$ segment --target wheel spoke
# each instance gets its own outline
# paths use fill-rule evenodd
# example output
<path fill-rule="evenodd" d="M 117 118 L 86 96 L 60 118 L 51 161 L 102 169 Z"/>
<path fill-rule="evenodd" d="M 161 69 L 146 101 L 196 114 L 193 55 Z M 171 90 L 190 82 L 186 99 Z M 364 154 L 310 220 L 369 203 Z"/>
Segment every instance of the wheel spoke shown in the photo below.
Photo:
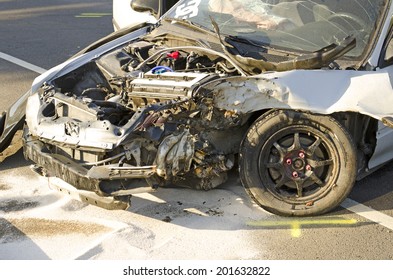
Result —
<path fill-rule="evenodd" d="M 274 187 L 277 192 L 281 192 L 280 191 L 279 189 L 283 186 L 286 185 L 284 184 L 290 181 L 286 176 L 282 176 L 280 180 L 277 182 L 276 183 Z"/>
<path fill-rule="evenodd" d="M 309 179 L 313 180 L 311 181 L 319 185 L 323 185 L 324 182 L 313 172 L 309 172 L 312 174 L 309 174 Z"/>
<path fill-rule="evenodd" d="M 297 196 L 299 197 L 303 197 L 303 188 L 304 180 L 299 180 L 295 181 L 295 182 L 297 189 Z"/>
<path fill-rule="evenodd" d="M 321 143 L 321 139 L 319 138 L 317 138 L 315 142 L 307 148 L 307 152 L 308 156 L 310 156 L 314 155 L 314 154 L 316 150 L 319 146 Z"/>
<path fill-rule="evenodd" d="M 272 168 L 278 170 L 282 169 L 282 164 L 278 162 L 274 163 L 273 162 L 269 163 L 267 163 L 265 164 L 266 168 L 269 168 L 267 169 Z"/>
<path fill-rule="evenodd" d="M 295 133 L 294 136 L 294 140 L 292 148 L 294 150 L 298 150 L 302 148 L 300 140 L 300 135 L 299 133 Z"/>
<path fill-rule="evenodd" d="M 276 142 L 273 144 L 275 148 L 279 151 L 281 157 L 285 157 L 283 156 L 287 153 L 287 149 L 281 146 Z"/>
<path fill-rule="evenodd" d="M 317 168 L 333 164 L 333 159 L 322 160 L 318 160 L 308 159 L 307 161 L 313 168 Z"/>

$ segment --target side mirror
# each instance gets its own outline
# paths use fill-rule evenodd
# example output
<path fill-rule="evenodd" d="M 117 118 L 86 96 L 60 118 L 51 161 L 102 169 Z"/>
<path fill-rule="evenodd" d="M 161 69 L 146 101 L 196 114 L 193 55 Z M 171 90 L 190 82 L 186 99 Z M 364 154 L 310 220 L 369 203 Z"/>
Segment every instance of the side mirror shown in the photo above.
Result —
<path fill-rule="evenodd" d="M 160 0 L 134 0 L 132 1 L 131 2 L 131 8 L 136 11 L 139 12 L 149 12 L 153 15 L 157 17 L 159 15 L 160 5 Z"/>

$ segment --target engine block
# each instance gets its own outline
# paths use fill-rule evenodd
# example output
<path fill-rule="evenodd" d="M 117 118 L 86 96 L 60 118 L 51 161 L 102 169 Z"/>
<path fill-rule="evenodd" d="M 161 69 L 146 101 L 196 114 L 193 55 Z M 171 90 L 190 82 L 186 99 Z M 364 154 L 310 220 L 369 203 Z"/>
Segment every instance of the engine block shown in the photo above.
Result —
<path fill-rule="evenodd" d="M 148 72 L 133 80 L 129 84 L 128 93 L 129 107 L 135 109 L 146 106 L 146 105 L 171 100 L 187 98 L 192 96 L 192 92 L 200 85 L 202 81 L 209 77 L 211 80 L 211 75 L 201 73 L 173 72 L 168 72 L 160 74 L 153 74 L 152 72 Z"/>

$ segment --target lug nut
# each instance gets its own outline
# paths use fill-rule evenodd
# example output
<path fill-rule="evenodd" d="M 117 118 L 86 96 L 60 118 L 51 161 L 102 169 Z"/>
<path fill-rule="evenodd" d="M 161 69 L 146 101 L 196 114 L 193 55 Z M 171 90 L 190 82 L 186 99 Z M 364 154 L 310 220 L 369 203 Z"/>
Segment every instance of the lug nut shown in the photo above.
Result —
<path fill-rule="evenodd" d="M 303 159 L 304 157 L 305 159 L 305 155 L 304 152 L 300 152 L 299 155 L 299 157 Z"/>
<path fill-rule="evenodd" d="M 312 169 L 313 168 L 309 165 L 307 165 L 306 168 L 307 171 L 311 171 Z"/>
<path fill-rule="evenodd" d="M 287 165 L 291 165 L 292 164 L 292 160 L 291 159 L 287 159 L 286 162 Z"/>
<path fill-rule="evenodd" d="M 292 173 L 293 178 L 298 178 L 299 176 L 299 175 L 296 171 Z"/>

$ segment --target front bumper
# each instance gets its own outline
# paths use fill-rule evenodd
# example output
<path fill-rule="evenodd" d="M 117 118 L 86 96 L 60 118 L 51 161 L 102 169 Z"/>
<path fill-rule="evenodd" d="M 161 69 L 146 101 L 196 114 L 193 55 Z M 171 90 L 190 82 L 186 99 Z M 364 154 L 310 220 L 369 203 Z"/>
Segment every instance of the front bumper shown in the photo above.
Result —
<path fill-rule="evenodd" d="M 69 184 L 80 190 L 95 192 L 97 194 L 101 196 L 122 196 L 155 191 L 146 180 L 152 176 L 152 172 L 139 172 L 135 175 L 111 177 L 102 172 L 102 176 L 97 176 L 97 174 L 91 175 L 92 172 L 79 163 L 65 156 L 51 153 L 42 141 L 33 139 L 28 136 L 23 138 L 23 149 L 25 158 L 32 161 L 44 169 L 46 173 L 50 176 L 58 177 Z"/>

